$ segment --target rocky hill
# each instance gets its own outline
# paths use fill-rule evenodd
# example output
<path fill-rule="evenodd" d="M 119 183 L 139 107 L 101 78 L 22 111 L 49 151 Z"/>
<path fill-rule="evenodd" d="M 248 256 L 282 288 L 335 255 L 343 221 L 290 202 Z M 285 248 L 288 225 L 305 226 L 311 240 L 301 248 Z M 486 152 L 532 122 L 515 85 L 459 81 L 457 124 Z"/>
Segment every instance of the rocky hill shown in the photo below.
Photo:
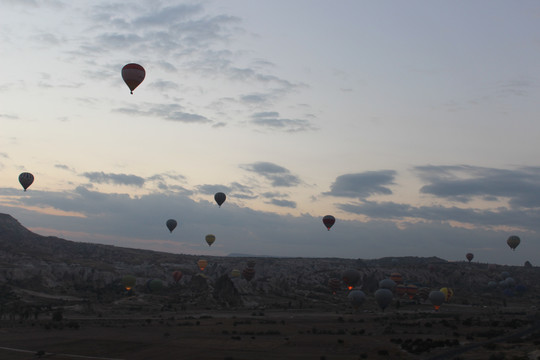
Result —
<path fill-rule="evenodd" d="M 193 255 L 175 254 L 97 244 L 75 242 L 54 237 L 41 236 L 30 231 L 9 215 L 0 213 L 0 310 L 15 306 L 51 306 L 77 304 L 89 311 L 106 306 L 123 309 L 153 310 L 166 307 L 183 308 L 293 308 L 319 307 L 330 309 L 348 304 L 345 283 L 333 294 L 328 284 L 331 278 L 341 279 L 344 271 L 354 269 L 361 275 L 357 285 L 370 297 L 378 288 L 379 281 L 389 277 L 392 272 L 400 272 L 405 282 L 432 289 L 451 286 L 463 302 L 482 301 L 486 298 L 500 298 L 504 289 L 488 287 L 489 282 L 501 283 L 504 270 L 510 274 L 532 300 L 540 291 L 537 281 L 540 272 L 538 267 L 497 266 L 479 263 L 449 262 L 439 258 L 400 257 L 371 260 L 366 259 L 249 257 L 243 256 L 213 257 L 207 256 L 208 265 L 202 272 L 197 266 L 198 257 Z M 249 281 L 243 276 L 235 277 L 232 272 L 235 268 L 241 272 L 251 265 L 255 276 Z M 125 275 L 135 276 L 136 284 L 128 293 L 121 282 Z M 183 276 L 177 283 L 172 275 L 173 271 L 181 271 Z M 151 279 L 159 280 L 160 287 L 148 286 Z"/>

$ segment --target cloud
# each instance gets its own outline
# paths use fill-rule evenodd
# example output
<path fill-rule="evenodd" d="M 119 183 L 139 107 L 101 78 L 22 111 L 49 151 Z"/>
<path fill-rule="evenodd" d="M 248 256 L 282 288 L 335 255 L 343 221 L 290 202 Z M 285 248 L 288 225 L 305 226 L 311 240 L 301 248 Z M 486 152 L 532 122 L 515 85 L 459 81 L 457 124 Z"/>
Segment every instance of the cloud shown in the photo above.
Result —
<path fill-rule="evenodd" d="M 419 166 L 414 169 L 421 179 L 429 184 L 421 187 L 420 192 L 449 200 L 466 203 L 478 198 L 485 200 L 494 201 L 502 199 L 508 199 L 510 205 L 514 207 L 536 208 L 540 206 L 540 167 L 522 167 L 514 170 L 469 166 L 464 165 L 458 166 L 429 166 Z"/>
<path fill-rule="evenodd" d="M 361 173 L 339 175 L 331 186 L 331 190 L 322 194 L 326 195 L 338 197 L 363 198 L 366 198 L 372 195 L 380 194 L 387 195 L 392 194 L 392 190 L 387 185 L 393 185 L 396 172 L 392 170 L 383 170 L 379 171 L 369 171 Z"/>
<path fill-rule="evenodd" d="M 294 208 L 296 208 L 296 202 L 282 199 L 271 199 L 272 200 L 268 203 L 281 207 Z"/>
<path fill-rule="evenodd" d="M 213 195 L 218 192 L 222 192 L 226 194 L 231 192 L 231 188 L 227 186 L 220 185 L 216 185 L 207 184 L 203 185 L 200 185 L 196 187 L 198 191 L 199 192 L 203 194 L 209 195 Z"/>
<path fill-rule="evenodd" d="M 147 86 L 150 88 L 156 89 L 160 91 L 172 90 L 176 90 L 180 87 L 177 84 L 171 81 L 159 80 L 152 82 Z"/>
<path fill-rule="evenodd" d="M 145 179 L 139 176 L 128 174 L 121 174 L 98 172 L 86 172 L 81 174 L 83 176 L 89 179 L 90 182 L 100 184 L 104 183 L 118 185 L 123 185 L 141 187 L 145 184 Z"/>
<path fill-rule="evenodd" d="M 264 112 L 262 113 L 257 113 L 252 115 L 252 119 L 250 122 L 255 125 L 263 127 L 274 130 L 278 130 L 288 132 L 297 132 L 315 130 L 316 128 L 312 126 L 310 122 L 306 120 L 296 119 L 287 119 L 279 118 L 279 113 L 275 112 Z"/>
<path fill-rule="evenodd" d="M 212 123 L 213 121 L 201 115 L 183 112 L 181 106 L 177 104 L 155 104 L 150 106 L 146 111 L 139 108 L 141 107 L 135 106 L 128 108 L 119 108 L 112 110 L 114 111 L 134 116 L 149 117 L 157 117 L 169 121 L 188 123 Z"/>
<path fill-rule="evenodd" d="M 277 187 L 290 187 L 298 185 L 301 183 L 300 179 L 296 176 L 290 173 L 290 171 L 285 168 L 275 164 L 268 162 L 257 162 L 251 164 L 241 165 L 240 167 L 245 170 L 255 173 L 265 178 L 270 181 L 272 186 Z"/>
<path fill-rule="evenodd" d="M 332 231 L 328 232 L 319 217 L 282 215 L 244 208 L 231 204 L 219 210 L 213 203 L 206 201 L 196 202 L 183 193 L 153 193 L 136 197 L 118 193 L 109 194 L 78 187 L 72 190 L 57 192 L 32 190 L 31 194 L 21 196 L 21 190 L 10 188 L 0 188 L 0 211 L 11 214 L 26 227 L 48 229 L 49 233 L 40 234 L 61 236 L 63 232 L 75 235 L 67 239 L 179 253 L 223 255 L 234 252 L 279 256 L 360 258 L 367 259 L 391 256 L 438 256 L 448 260 L 462 259 L 466 249 L 483 249 L 474 256 L 481 261 L 521 265 L 527 258 L 534 263 L 535 259 L 529 257 L 540 252 L 540 243 L 529 240 L 535 236 L 530 233 L 515 233 L 523 239 L 520 247 L 527 247 L 527 253 L 517 252 L 509 259 L 510 250 L 506 244 L 507 231 L 477 228 L 471 229 L 455 227 L 443 222 L 412 222 L 399 227 L 391 221 L 375 220 L 364 222 L 344 220 L 338 216 Z M 209 250 L 203 237 L 211 231 L 218 237 L 215 249 Z M 165 221 L 174 217 L 180 224 L 172 235 L 165 227 Z M 383 206 L 387 208 L 396 205 L 386 203 L 376 204 L 372 203 L 368 206 Z M 56 215 L 46 211 L 52 207 L 64 215 Z M 65 213 L 80 214 L 66 217 Z M 357 241 L 360 233 L 363 241 Z"/>

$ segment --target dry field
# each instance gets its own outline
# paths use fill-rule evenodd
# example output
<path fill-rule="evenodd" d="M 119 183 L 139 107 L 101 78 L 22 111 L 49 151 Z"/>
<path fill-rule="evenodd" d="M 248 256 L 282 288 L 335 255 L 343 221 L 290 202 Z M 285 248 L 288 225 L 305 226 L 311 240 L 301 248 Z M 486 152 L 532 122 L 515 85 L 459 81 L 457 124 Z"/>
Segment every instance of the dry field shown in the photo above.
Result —
<path fill-rule="evenodd" d="M 293 310 L 265 310 L 160 312 L 150 315 L 118 313 L 105 313 L 98 317 L 84 317 L 66 312 L 61 320 L 42 319 L 21 321 L 4 319 L 0 324 L 0 359 L 34 359 L 38 358 L 65 359 L 236 359 L 342 359 L 540 359 L 540 331 L 536 309 L 526 304 L 513 304 L 507 307 L 498 306 L 486 307 L 445 304 L 439 312 L 434 312 L 429 304 L 404 304 L 398 310 L 394 307 L 382 312 L 370 304 L 354 312 L 349 309 L 341 311 Z"/>

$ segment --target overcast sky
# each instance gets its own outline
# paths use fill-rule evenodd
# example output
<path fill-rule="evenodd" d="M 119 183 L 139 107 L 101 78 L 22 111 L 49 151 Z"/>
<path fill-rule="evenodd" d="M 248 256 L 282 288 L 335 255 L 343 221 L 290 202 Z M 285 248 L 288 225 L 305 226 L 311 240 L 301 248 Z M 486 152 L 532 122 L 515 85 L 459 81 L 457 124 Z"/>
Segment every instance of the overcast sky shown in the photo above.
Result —
<path fill-rule="evenodd" d="M 462 262 L 469 251 L 477 262 L 521 265 L 527 260 L 540 266 L 540 3 L 536 1 L 329 1 L 311 0 L 281 1 L 128 1 L 0 0 L 0 124 L 0 212 L 9 213 L 34 232 L 74 240 L 189 254 L 224 255 L 236 253 L 282 256 L 368 258 L 408 256 L 434 256 Z M 120 75 L 123 65 L 134 62 L 146 68 L 146 79 L 131 95 Z M 21 171 L 33 172 L 36 181 L 25 193 L 17 181 Z M 519 235 L 522 242 L 514 252 L 505 243 L 509 235 Z M 329 232 L 320 219 L 330 213 L 338 220 Z M 221 209 L 212 198 L 218 190 L 228 195 Z M 171 235 L 164 224 L 171 217 L 180 223 Z M 211 248 L 203 239 L 210 233 L 217 237 Z"/>

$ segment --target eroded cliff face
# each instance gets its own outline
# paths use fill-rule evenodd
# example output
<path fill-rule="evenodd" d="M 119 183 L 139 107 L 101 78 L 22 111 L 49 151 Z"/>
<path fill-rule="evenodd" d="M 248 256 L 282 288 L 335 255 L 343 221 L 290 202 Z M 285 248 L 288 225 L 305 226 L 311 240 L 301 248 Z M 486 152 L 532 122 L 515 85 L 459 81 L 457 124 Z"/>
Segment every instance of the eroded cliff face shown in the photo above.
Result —
<path fill-rule="evenodd" d="M 74 242 L 54 237 L 46 237 L 31 232 L 9 215 L 0 214 L 0 285 L 23 291 L 18 294 L 23 298 L 29 291 L 41 294 L 71 296 L 91 302 L 120 301 L 127 295 L 121 280 L 124 275 L 133 275 L 137 278 L 136 284 L 130 295 L 144 296 L 167 306 L 189 306 L 231 308 L 244 307 L 303 307 L 316 306 L 329 307 L 346 303 L 346 288 L 343 281 L 335 296 L 328 284 L 331 278 L 341 279 L 344 271 L 354 268 L 359 274 L 360 280 L 355 285 L 371 297 L 378 288 L 380 281 L 389 277 L 391 273 L 398 272 L 402 275 L 404 282 L 433 289 L 449 286 L 462 294 L 503 292 L 502 285 L 498 285 L 498 289 L 488 288 L 489 281 L 502 282 L 502 271 L 508 271 L 518 284 L 525 286 L 530 294 L 539 292 L 537 281 L 540 269 L 532 266 L 516 267 L 500 266 L 488 268 L 487 264 L 471 263 L 450 263 L 442 259 L 409 257 L 371 260 L 326 258 L 206 257 L 209 263 L 203 272 L 197 267 L 197 256 L 124 248 L 105 245 Z M 236 275 L 249 266 L 253 266 L 255 273 L 251 281 Z M 151 279 L 159 279 L 164 286 L 158 290 L 151 290 L 147 285 Z M 183 273 L 182 279 L 176 283 L 171 273 L 178 270 Z M 33 301 L 27 296 L 24 301 Z"/>

